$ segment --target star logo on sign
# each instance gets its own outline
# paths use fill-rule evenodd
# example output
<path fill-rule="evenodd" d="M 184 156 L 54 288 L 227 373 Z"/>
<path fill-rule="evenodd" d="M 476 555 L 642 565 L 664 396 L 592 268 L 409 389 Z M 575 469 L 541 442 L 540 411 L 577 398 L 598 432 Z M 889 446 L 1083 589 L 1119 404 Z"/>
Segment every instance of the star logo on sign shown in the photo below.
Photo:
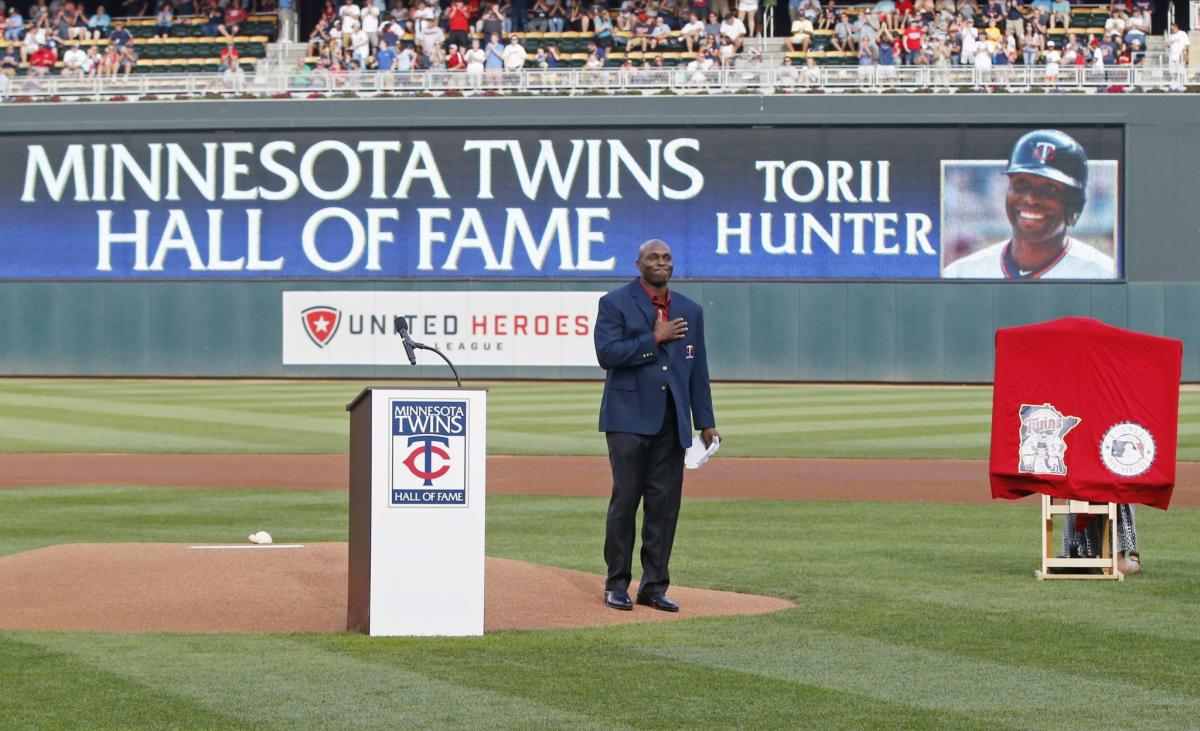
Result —
<path fill-rule="evenodd" d="M 340 310 L 327 306 L 314 306 L 301 311 L 302 321 L 306 334 L 318 348 L 324 348 L 335 336 L 340 324 L 341 316 Z"/>

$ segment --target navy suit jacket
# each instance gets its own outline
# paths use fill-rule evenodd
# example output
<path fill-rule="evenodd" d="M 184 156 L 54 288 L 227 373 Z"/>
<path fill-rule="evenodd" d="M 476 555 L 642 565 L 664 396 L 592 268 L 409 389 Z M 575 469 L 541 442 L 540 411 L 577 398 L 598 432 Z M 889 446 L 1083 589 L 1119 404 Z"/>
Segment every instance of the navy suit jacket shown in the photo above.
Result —
<path fill-rule="evenodd" d="M 680 444 L 686 449 L 692 442 L 691 424 L 701 430 L 715 426 L 704 340 L 703 311 L 699 304 L 672 290 L 669 308 L 669 318 L 683 317 L 689 326 L 686 336 L 681 340 L 655 345 L 652 327 L 658 315 L 639 279 L 613 291 L 600 298 L 594 337 L 598 364 L 607 371 L 599 419 L 599 431 L 654 435 L 662 427 L 668 392 L 672 395 L 675 406 Z"/>

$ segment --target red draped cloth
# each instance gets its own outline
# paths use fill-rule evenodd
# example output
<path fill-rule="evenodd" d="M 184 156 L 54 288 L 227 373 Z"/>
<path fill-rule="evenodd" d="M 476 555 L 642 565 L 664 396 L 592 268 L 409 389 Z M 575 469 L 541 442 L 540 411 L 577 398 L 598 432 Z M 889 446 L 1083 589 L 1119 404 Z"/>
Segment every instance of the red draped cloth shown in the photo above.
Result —
<path fill-rule="evenodd" d="M 1167 509 L 1175 482 L 1179 391 L 1182 363 L 1182 342 L 1121 329 L 1087 318 L 1070 317 L 1033 325 L 999 329 L 996 334 L 996 356 L 989 472 L 993 498 L 1015 499 L 1034 493 L 1095 502 L 1137 503 Z"/>

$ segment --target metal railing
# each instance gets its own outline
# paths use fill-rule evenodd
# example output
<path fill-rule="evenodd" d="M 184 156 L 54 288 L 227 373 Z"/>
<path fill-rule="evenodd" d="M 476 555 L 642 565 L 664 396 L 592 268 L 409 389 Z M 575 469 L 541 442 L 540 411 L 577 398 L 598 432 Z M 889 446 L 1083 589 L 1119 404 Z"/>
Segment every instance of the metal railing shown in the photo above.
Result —
<path fill-rule="evenodd" d="M 645 69 L 533 69 L 472 73 L 437 70 L 401 73 L 364 72 L 359 74 L 308 73 L 283 72 L 133 75 L 128 78 L 0 77 L 0 98 L 9 101 L 89 99 L 173 99 L 248 97 L 258 98 L 420 96 L 473 96 L 503 94 L 595 95 L 599 94 L 864 93 L 915 92 L 1027 92 L 1070 93 L 1106 91 L 1180 91 L 1195 80 L 1185 71 L 1159 66 L 1062 67 L 1052 74 L 1045 67 L 1005 66 L 982 68 L 963 66 L 847 66 L 689 69 L 682 67 Z"/>

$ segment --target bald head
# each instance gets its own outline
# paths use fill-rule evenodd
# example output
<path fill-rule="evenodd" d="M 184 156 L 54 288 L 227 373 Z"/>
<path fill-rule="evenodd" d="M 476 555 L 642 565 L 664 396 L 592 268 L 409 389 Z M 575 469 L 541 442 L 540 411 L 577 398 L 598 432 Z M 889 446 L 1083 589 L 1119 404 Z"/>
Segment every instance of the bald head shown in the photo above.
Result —
<path fill-rule="evenodd" d="M 669 246 L 663 241 L 656 239 L 652 239 L 643 243 L 639 248 L 638 253 L 637 266 L 643 280 L 654 287 L 665 287 L 673 272 L 673 260 Z"/>

